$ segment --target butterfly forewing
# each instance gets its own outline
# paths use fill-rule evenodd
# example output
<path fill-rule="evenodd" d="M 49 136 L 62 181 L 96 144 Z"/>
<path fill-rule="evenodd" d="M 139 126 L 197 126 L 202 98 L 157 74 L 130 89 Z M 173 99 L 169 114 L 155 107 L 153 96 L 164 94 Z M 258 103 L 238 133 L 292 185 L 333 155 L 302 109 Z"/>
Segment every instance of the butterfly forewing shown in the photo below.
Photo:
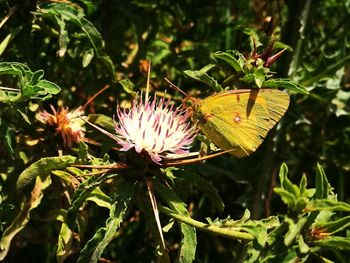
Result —
<path fill-rule="evenodd" d="M 286 93 L 276 90 L 267 89 L 261 90 L 256 89 L 252 90 L 248 90 L 228 91 L 215 94 L 205 99 L 197 106 L 195 111 L 199 117 L 199 123 L 202 131 L 214 144 L 225 150 L 236 149 L 231 153 L 237 157 L 243 157 L 248 155 L 256 150 L 266 136 L 268 132 L 282 116 L 285 112 L 289 103 L 289 97 Z"/>

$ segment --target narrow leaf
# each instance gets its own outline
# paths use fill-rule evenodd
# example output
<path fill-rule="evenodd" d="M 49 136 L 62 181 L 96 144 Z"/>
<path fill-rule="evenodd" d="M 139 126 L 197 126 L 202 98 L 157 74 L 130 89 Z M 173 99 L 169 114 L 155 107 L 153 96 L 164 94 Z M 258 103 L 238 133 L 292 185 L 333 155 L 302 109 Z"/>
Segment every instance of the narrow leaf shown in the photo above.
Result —
<path fill-rule="evenodd" d="M 82 205 L 87 199 L 90 195 L 91 192 L 105 181 L 108 179 L 118 176 L 117 174 L 104 174 L 104 175 L 97 177 L 91 177 L 87 180 L 79 185 L 78 189 L 74 192 L 74 194 L 72 198 L 71 205 L 68 210 L 67 213 L 67 223 L 71 230 L 74 230 L 75 226 L 75 223 L 77 215 L 79 209 Z"/>
<path fill-rule="evenodd" d="M 196 247 L 197 243 L 196 234 L 196 229 L 190 226 L 180 222 L 180 226 L 182 235 L 181 247 L 178 256 L 178 261 L 182 263 L 193 262 L 195 258 Z M 154 181 L 154 185 L 156 192 L 160 194 L 161 198 L 167 203 L 170 208 L 176 212 L 181 215 L 189 216 L 186 206 L 179 198 L 173 190 L 163 185 L 156 181 Z"/>
<path fill-rule="evenodd" d="M 120 191 L 118 194 L 117 200 L 112 206 L 110 212 L 110 216 L 106 222 L 106 226 L 99 229 L 95 234 L 92 239 L 90 239 L 82 250 L 79 258 L 76 263 L 84 263 L 88 262 L 91 263 L 95 263 L 99 262 L 99 259 L 103 252 L 106 247 L 115 236 L 116 232 L 124 218 L 127 208 L 127 204 L 131 199 L 133 195 L 134 191 L 134 185 L 128 181 L 124 181 L 120 186 Z"/>
<path fill-rule="evenodd" d="M 22 202 L 23 206 L 20 210 L 20 212 L 15 218 L 12 222 L 10 226 L 5 230 L 1 238 L 0 243 L 0 261 L 4 259 L 7 254 L 10 247 L 10 244 L 15 235 L 23 229 L 30 220 L 30 211 L 37 207 L 40 203 L 43 197 L 43 191 L 49 187 L 51 183 L 51 177 L 45 174 L 36 177 L 35 184 L 30 196 L 29 202 Z"/>
<path fill-rule="evenodd" d="M 268 79 L 270 80 L 265 80 L 262 84 L 263 87 L 276 88 L 278 88 L 285 89 L 297 92 L 303 94 L 307 94 L 309 93 L 305 87 L 292 81 L 288 79 Z"/>
<path fill-rule="evenodd" d="M 317 164 L 316 173 L 316 187 L 315 198 L 318 199 L 328 198 L 329 185 L 328 180 L 322 167 L 320 164 Z"/>
<path fill-rule="evenodd" d="M 16 186 L 17 190 L 19 191 L 23 190 L 23 188 L 29 185 L 36 178 L 40 175 L 40 176 L 49 175 L 51 171 L 56 170 L 63 169 L 68 166 L 76 162 L 77 158 L 72 156 L 67 155 L 67 156 L 43 158 L 36 162 L 32 164 L 21 173 L 17 181 Z"/>

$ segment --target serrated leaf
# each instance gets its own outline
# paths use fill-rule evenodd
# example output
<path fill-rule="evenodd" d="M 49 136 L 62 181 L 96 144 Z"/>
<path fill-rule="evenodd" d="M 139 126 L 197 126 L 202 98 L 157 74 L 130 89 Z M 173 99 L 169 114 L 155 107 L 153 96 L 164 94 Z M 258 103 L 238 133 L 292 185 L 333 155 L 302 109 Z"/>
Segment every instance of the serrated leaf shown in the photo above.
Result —
<path fill-rule="evenodd" d="M 27 203 L 25 200 L 22 204 L 23 205 L 18 215 L 14 219 L 11 224 L 5 230 L 1 238 L 0 243 L 0 261 L 4 259 L 7 254 L 10 247 L 11 242 L 15 235 L 23 229 L 30 220 L 30 211 L 39 206 L 40 203 L 43 197 L 43 191 L 50 186 L 51 182 L 51 177 L 48 175 L 42 174 L 36 177 L 34 186 L 29 199 Z"/>
<path fill-rule="evenodd" d="M 94 53 L 99 60 L 106 66 L 108 70 L 110 75 L 114 78 L 115 70 L 114 65 L 110 57 L 103 53 L 103 40 L 99 32 L 94 25 L 90 21 L 86 19 L 84 13 L 79 9 L 74 6 L 67 3 L 59 2 L 61 3 L 49 3 L 42 5 L 40 9 L 33 14 L 44 17 L 56 23 L 60 23 L 60 27 L 65 27 L 60 29 L 60 37 L 66 41 L 62 41 L 62 49 L 66 43 L 67 45 L 69 31 L 67 35 L 66 30 L 68 24 L 76 26 L 83 34 L 81 34 L 84 38 L 90 45 L 94 51 Z M 64 21 L 66 25 L 61 22 Z M 84 40 L 82 43 L 86 43 Z M 90 53 L 89 57 L 92 55 Z M 84 66 L 86 64 L 83 62 Z"/>
<path fill-rule="evenodd" d="M 268 79 L 270 80 L 265 80 L 262 84 L 263 87 L 276 88 L 280 88 L 289 90 L 297 92 L 303 94 L 309 94 L 309 93 L 305 87 L 292 81 L 288 79 Z"/>
<path fill-rule="evenodd" d="M 108 179 L 113 178 L 118 176 L 118 174 L 103 174 L 102 176 L 96 177 L 92 176 L 87 180 L 79 185 L 78 189 L 74 192 L 72 199 L 71 204 L 67 212 L 67 223 L 70 228 L 70 229 L 74 231 L 78 210 L 87 199 L 92 191 Z"/>
<path fill-rule="evenodd" d="M 183 73 L 188 77 L 203 83 L 207 85 L 213 89 L 215 91 L 221 91 L 222 89 L 221 85 L 212 77 L 210 76 L 205 72 L 200 71 L 196 70 L 195 71 L 187 70 Z"/>
<path fill-rule="evenodd" d="M 196 229 L 190 226 L 183 223 L 180 223 L 181 232 L 182 236 L 181 247 L 178 256 L 178 261 L 182 263 L 193 262 L 195 258 L 196 247 L 197 243 L 196 234 Z M 173 190 L 161 184 L 157 181 L 154 181 L 154 188 L 156 192 L 160 195 L 164 202 L 166 202 L 171 209 L 175 211 L 180 215 L 189 216 L 186 206 L 179 198 Z"/>
<path fill-rule="evenodd" d="M 120 186 L 117 199 L 110 209 L 110 216 L 106 222 L 106 226 L 99 229 L 95 234 L 92 239 L 89 240 L 84 247 L 81 252 L 77 263 L 97 263 L 105 248 L 115 236 L 116 231 L 119 227 L 124 218 L 127 210 L 128 204 L 132 197 L 134 192 L 134 184 L 128 181 L 124 181 Z"/>
<path fill-rule="evenodd" d="M 248 224 L 246 224 L 241 226 L 240 228 L 255 237 L 258 244 L 262 247 L 264 247 L 266 243 L 267 239 L 267 229 L 262 225 L 255 225 L 252 223 Z"/>
<path fill-rule="evenodd" d="M 7 75 L 18 76 L 17 82 L 17 86 L 20 88 L 18 92 L 7 92 L 1 91 L 0 96 L 0 101 L 5 102 L 18 103 L 33 99 L 45 100 L 60 92 L 60 87 L 56 84 L 52 82 L 42 79 L 44 72 L 43 70 L 40 70 L 33 72 L 25 65 L 17 62 L 0 62 L 0 75 Z"/>
<path fill-rule="evenodd" d="M 68 166 L 76 162 L 77 158 L 76 157 L 67 155 L 68 156 L 42 158 L 38 161 L 32 164 L 21 173 L 17 181 L 16 185 L 17 191 L 21 191 L 39 176 L 49 175 L 51 171 L 63 169 Z"/>

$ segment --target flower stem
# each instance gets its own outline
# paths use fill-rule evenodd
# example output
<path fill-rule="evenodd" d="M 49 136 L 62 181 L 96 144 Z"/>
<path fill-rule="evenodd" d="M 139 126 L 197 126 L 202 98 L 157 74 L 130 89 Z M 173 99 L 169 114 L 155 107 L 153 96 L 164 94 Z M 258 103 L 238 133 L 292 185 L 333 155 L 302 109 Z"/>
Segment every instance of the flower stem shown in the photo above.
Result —
<path fill-rule="evenodd" d="M 231 227 L 224 228 L 213 225 L 208 224 L 195 220 L 190 217 L 185 216 L 178 214 L 174 212 L 170 209 L 161 205 L 158 204 L 158 209 L 162 212 L 175 219 L 184 223 L 192 226 L 199 230 L 207 232 L 216 235 L 218 235 L 232 239 L 237 239 L 250 241 L 255 239 L 251 234 L 244 232 L 242 232 L 235 230 Z"/>

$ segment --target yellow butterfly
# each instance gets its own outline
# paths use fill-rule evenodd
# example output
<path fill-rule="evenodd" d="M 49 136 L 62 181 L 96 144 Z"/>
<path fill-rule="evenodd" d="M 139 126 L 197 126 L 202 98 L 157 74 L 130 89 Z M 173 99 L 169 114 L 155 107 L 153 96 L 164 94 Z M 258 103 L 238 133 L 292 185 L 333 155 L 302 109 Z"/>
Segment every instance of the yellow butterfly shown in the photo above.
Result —
<path fill-rule="evenodd" d="M 217 146 L 224 150 L 233 150 L 229 152 L 236 157 L 245 157 L 256 151 L 260 144 L 262 143 L 268 132 L 279 121 L 286 111 L 289 105 L 290 99 L 287 93 L 274 89 L 243 89 L 239 90 L 230 90 L 217 93 L 202 100 L 197 98 L 188 97 L 184 99 L 184 103 L 192 109 L 192 119 L 197 122 L 201 130 L 206 136 L 211 141 Z"/>

